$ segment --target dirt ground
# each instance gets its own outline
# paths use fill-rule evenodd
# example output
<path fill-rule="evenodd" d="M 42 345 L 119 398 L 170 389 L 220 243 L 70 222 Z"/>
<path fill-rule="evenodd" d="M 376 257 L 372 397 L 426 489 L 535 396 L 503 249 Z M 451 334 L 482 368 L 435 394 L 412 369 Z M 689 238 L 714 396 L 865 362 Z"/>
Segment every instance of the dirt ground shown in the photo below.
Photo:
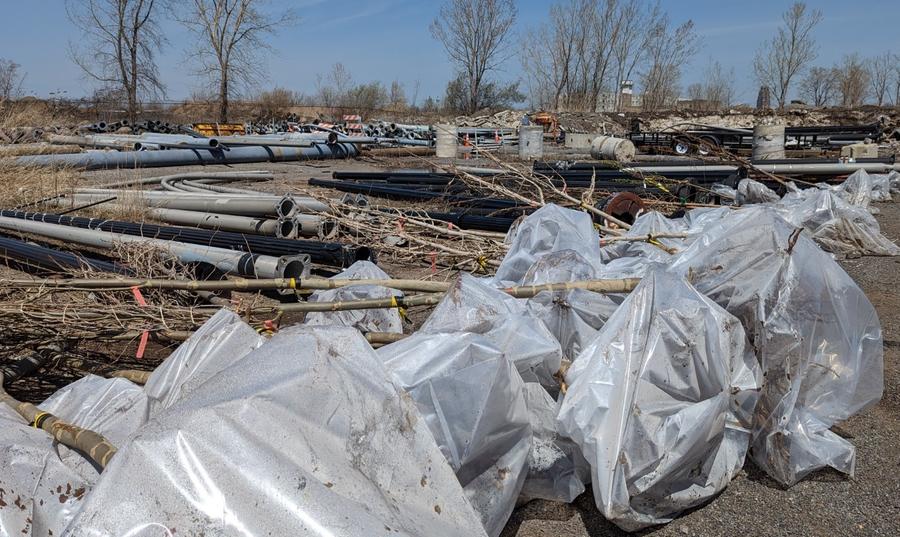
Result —
<path fill-rule="evenodd" d="M 642 533 L 656 537 L 842 536 L 894 536 L 900 534 L 900 292 L 896 289 L 900 281 L 900 259 L 888 257 L 866 257 L 842 261 L 842 265 L 864 290 L 876 308 L 882 324 L 884 342 L 885 382 L 883 399 L 878 405 L 842 424 L 833 430 L 853 442 L 857 449 L 856 472 L 854 478 L 846 478 L 834 471 L 819 471 L 786 491 L 748 461 L 740 474 L 719 497 L 668 524 Z M 588 490 L 571 505 L 537 500 L 517 509 L 501 535 L 505 537 L 590 537 L 627 535 L 602 517 L 595 505 L 592 493 Z M 900 203 L 878 204 L 881 213 L 877 217 L 884 233 L 895 241 L 900 240 Z"/>

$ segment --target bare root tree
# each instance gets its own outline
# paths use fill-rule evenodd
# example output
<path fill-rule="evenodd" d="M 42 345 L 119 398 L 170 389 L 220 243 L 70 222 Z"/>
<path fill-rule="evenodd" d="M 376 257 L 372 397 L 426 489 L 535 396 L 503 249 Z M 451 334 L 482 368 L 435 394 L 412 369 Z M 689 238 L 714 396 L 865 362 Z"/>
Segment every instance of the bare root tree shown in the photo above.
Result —
<path fill-rule="evenodd" d="M 840 72 L 835 68 L 814 67 L 809 70 L 807 74 L 801 82 L 800 88 L 801 96 L 810 104 L 817 107 L 826 106 L 833 103 L 839 88 Z"/>
<path fill-rule="evenodd" d="M 777 34 L 757 52 L 754 62 L 754 70 L 759 82 L 771 88 L 777 100 L 779 108 L 784 108 L 792 82 L 797 75 L 810 63 L 817 58 L 816 45 L 812 32 L 822 19 L 820 10 L 808 10 L 805 3 L 798 2 L 782 15 L 783 26 L 779 28 Z"/>
<path fill-rule="evenodd" d="M 21 66 L 13 61 L 0 58 L 0 102 L 18 97 L 21 93 L 21 90 L 24 79 L 24 75 L 20 70 Z"/>
<path fill-rule="evenodd" d="M 430 28 L 434 37 L 442 43 L 450 59 L 458 68 L 460 75 L 457 80 L 461 80 L 465 85 L 464 91 L 466 95 L 465 112 L 472 113 L 481 108 L 487 73 L 498 68 L 509 56 L 509 47 L 512 30 L 517 16 L 517 10 L 513 0 L 447 0 L 440 10 L 439 17 L 432 22 Z"/>
<path fill-rule="evenodd" d="M 890 97 L 892 69 L 894 66 L 895 57 L 890 52 L 869 59 L 867 63 L 867 68 L 869 76 L 871 94 L 878 106 L 883 106 Z"/>
<path fill-rule="evenodd" d="M 293 12 L 289 10 L 275 16 L 266 13 L 264 7 L 265 0 L 189 0 L 185 11 L 179 14 L 179 21 L 193 32 L 198 40 L 196 55 L 200 74 L 207 77 L 218 93 L 219 122 L 228 122 L 230 100 L 242 91 L 257 86 L 264 73 L 260 56 L 262 52 L 271 50 L 271 46 L 262 38 L 275 32 L 280 27 L 292 23 L 295 19 Z"/>
<path fill-rule="evenodd" d="M 869 73 L 864 61 L 855 53 L 844 57 L 842 64 L 838 69 L 839 75 L 839 91 L 841 98 L 841 105 L 845 107 L 855 107 L 863 105 L 868 95 L 871 82 Z"/>
<path fill-rule="evenodd" d="M 659 110 L 673 105 L 679 96 L 681 69 L 697 52 L 697 37 L 691 20 L 675 28 L 671 28 L 667 18 L 662 18 L 652 31 L 654 46 L 650 49 L 647 70 L 642 74 L 643 98 L 643 109 L 648 110 Z"/>
<path fill-rule="evenodd" d="M 135 120 L 140 110 L 141 98 L 154 98 L 165 94 L 164 86 L 159 77 L 155 56 L 166 41 L 157 21 L 162 5 L 162 0 L 71 0 L 65 5 L 70 19 L 80 30 L 83 36 L 77 44 L 70 44 L 70 55 L 87 77 L 100 83 L 107 89 L 124 97 L 130 119 Z"/>

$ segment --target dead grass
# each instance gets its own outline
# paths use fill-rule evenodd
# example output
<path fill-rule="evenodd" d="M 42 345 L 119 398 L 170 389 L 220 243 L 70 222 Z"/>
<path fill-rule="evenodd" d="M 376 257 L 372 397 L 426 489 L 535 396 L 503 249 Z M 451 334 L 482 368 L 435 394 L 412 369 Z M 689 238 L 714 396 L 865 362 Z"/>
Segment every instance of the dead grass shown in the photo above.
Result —
<path fill-rule="evenodd" d="M 8 209 L 27 206 L 32 211 L 35 202 L 72 193 L 78 184 L 79 176 L 77 171 L 70 169 L 63 168 L 29 167 L 0 162 L 0 207 Z"/>

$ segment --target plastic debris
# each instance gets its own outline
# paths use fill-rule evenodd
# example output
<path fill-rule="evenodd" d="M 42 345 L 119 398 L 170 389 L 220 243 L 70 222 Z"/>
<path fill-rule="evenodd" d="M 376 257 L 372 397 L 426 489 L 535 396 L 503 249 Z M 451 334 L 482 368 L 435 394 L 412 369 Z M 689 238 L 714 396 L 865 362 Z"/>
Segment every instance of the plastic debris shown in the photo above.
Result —
<path fill-rule="evenodd" d="M 381 348 L 377 352 L 387 368 L 410 394 L 435 438 L 440 449 L 455 472 L 473 507 L 479 512 L 487 534 L 496 537 L 501 532 L 511 513 L 524 483 L 531 446 L 532 434 L 523 391 L 523 382 L 513 364 L 500 349 L 478 334 L 453 332 L 436 334 L 416 333 L 405 339 Z"/>
<path fill-rule="evenodd" d="M 814 470 L 828 466 L 853 475 L 855 452 L 852 444 L 828 430 L 831 426 L 878 402 L 883 393 L 883 353 L 881 328 L 875 309 L 849 275 L 827 254 L 769 207 L 746 208 L 709 229 L 676 257 L 670 269 L 687 277 L 695 287 L 742 321 L 766 377 L 754 418 L 752 452 L 753 460 L 778 482 L 790 486 Z"/>
<path fill-rule="evenodd" d="M 379 332 L 402 333 L 402 322 L 398 308 L 386 308 L 382 309 L 367 309 L 324 312 L 311 312 L 306 315 L 306 325 L 332 325 L 354 327 L 363 332 Z M 309 298 L 309 302 L 329 302 L 397 297 L 402 296 L 402 292 L 381 286 L 369 285 L 355 285 L 314 292 Z M 358 261 L 342 272 L 331 279 L 349 280 L 360 279 L 387 279 L 391 277 L 370 261 Z"/>
<path fill-rule="evenodd" d="M 256 535 L 484 535 L 483 528 L 413 402 L 394 382 L 361 334 L 350 328 L 294 326 L 281 331 L 265 344 L 202 384 L 140 429 L 116 455 L 69 528 L 72 535 Z"/>
<path fill-rule="evenodd" d="M 685 280 L 658 267 L 650 271 L 600 331 L 596 339 L 575 360 L 565 376 L 569 386 L 558 415 L 560 431 L 578 443 L 592 468 L 594 499 L 604 516 L 628 532 L 664 522 L 722 491 L 742 467 L 749 442 L 754 405 L 758 396 L 759 370 L 752 353 L 745 346 L 745 333 L 738 320 L 688 284 Z"/>

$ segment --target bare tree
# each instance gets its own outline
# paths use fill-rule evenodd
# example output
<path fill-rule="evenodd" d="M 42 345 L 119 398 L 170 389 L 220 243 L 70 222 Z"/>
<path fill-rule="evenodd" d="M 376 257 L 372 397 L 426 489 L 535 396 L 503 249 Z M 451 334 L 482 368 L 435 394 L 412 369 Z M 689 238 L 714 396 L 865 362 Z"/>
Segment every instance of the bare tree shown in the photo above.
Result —
<path fill-rule="evenodd" d="M 618 89 L 620 83 L 631 79 L 634 72 L 642 62 L 647 61 L 648 54 L 661 51 L 656 50 L 659 44 L 654 42 L 659 32 L 660 25 L 664 22 L 667 27 L 668 23 L 658 4 L 652 4 L 638 0 L 623 0 L 616 16 L 617 24 L 616 36 L 611 45 L 615 68 L 615 105 L 617 109 L 621 106 L 621 93 Z"/>
<path fill-rule="evenodd" d="M 884 105 L 890 97 L 889 93 L 891 84 L 892 69 L 895 59 L 889 51 L 885 53 L 867 60 L 867 70 L 869 75 L 871 94 L 878 106 Z"/>
<path fill-rule="evenodd" d="M 77 44 L 70 44 L 70 56 L 88 77 L 125 96 L 129 118 L 134 120 L 139 112 L 141 98 L 153 98 L 164 94 L 164 86 L 160 79 L 154 57 L 166 41 L 157 22 L 162 0 L 69 0 L 66 5 L 67 13 L 70 19 L 80 30 L 83 36 Z"/>
<path fill-rule="evenodd" d="M 391 84 L 388 101 L 390 108 L 395 111 L 405 109 L 407 106 L 407 100 L 405 90 L 403 84 L 398 80 L 394 80 Z"/>
<path fill-rule="evenodd" d="M 705 73 L 703 87 L 703 98 L 711 110 L 717 110 L 728 108 L 733 103 L 735 91 L 734 86 L 735 73 L 733 68 L 726 69 L 717 61 L 713 61 L 708 64 Z"/>
<path fill-rule="evenodd" d="M 870 76 L 864 61 L 855 53 L 850 55 L 845 56 L 841 65 L 838 69 L 839 75 L 839 90 L 841 98 L 841 105 L 845 107 L 856 107 L 864 104 L 866 98 L 867 98 L 870 86 Z"/>
<path fill-rule="evenodd" d="M 482 107 L 483 87 L 487 73 L 498 68 L 509 56 L 509 45 L 511 33 L 517 14 L 517 10 L 513 0 L 447 0 L 440 10 L 439 17 L 432 22 L 430 28 L 433 36 L 442 43 L 451 61 L 456 64 L 465 85 L 464 91 L 467 97 L 465 111 L 470 114 Z"/>
<path fill-rule="evenodd" d="M 621 82 L 630 78 L 637 67 L 649 57 L 652 32 L 663 18 L 658 5 L 638 0 L 562 0 L 550 8 L 549 23 L 529 32 L 523 51 L 523 65 L 528 74 L 533 98 L 543 106 L 559 109 L 596 111 L 601 105 L 608 106 L 603 96 L 613 95 L 613 107 L 618 105 L 618 87 Z"/>
<path fill-rule="evenodd" d="M 800 89 L 802 97 L 807 100 L 809 104 L 818 107 L 827 106 L 833 102 L 839 89 L 840 71 L 835 68 L 814 67 L 809 70 L 807 74 L 801 82 Z"/>
<path fill-rule="evenodd" d="M 24 75 L 20 71 L 21 66 L 13 61 L 0 58 L 0 102 L 20 96 Z"/>
<path fill-rule="evenodd" d="M 757 52 L 754 62 L 754 70 L 759 81 L 772 89 L 780 109 L 785 106 L 792 81 L 804 68 L 816 58 L 816 45 L 812 32 L 822 19 L 822 13 L 818 10 L 808 11 L 805 3 L 798 2 L 782 15 L 784 25 L 778 29 L 777 34 Z"/>
<path fill-rule="evenodd" d="M 697 36 L 693 28 L 693 21 L 688 21 L 673 29 L 669 24 L 668 19 L 663 17 L 651 31 L 655 45 L 650 49 L 648 66 L 642 76 L 643 96 L 643 109 L 648 110 L 658 110 L 671 106 L 679 96 L 681 69 L 697 51 Z"/>
<path fill-rule="evenodd" d="M 294 13 L 290 10 L 274 15 L 267 14 L 264 8 L 265 0 L 189 0 L 185 9 L 178 15 L 179 21 L 195 34 L 198 40 L 196 55 L 200 74 L 207 77 L 218 93 L 219 121 L 227 123 L 231 98 L 242 90 L 252 88 L 264 74 L 260 54 L 272 49 L 263 37 L 273 33 L 280 27 L 292 23 L 295 19 Z"/>
<path fill-rule="evenodd" d="M 893 86 L 894 88 L 893 105 L 900 108 L 900 54 L 894 54 L 892 63 L 893 67 L 892 72 Z"/>

